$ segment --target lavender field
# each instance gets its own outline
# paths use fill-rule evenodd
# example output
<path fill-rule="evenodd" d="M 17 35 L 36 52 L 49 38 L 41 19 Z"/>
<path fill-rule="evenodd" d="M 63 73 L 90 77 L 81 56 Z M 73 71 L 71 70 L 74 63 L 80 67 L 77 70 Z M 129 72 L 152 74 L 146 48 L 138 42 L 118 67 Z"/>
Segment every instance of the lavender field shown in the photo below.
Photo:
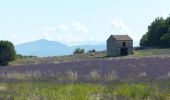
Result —
<path fill-rule="evenodd" d="M 170 57 L 162 57 L 157 56 L 157 57 L 135 57 L 127 59 L 116 59 L 112 58 L 102 59 L 98 59 L 79 61 L 66 62 L 57 64 L 47 64 L 49 63 L 36 64 L 12 67 L 12 66 L 1 67 L 0 70 L 0 75 L 1 81 L 14 80 L 32 80 L 32 79 L 36 80 L 62 82 L 70 81 L 79 82 L 83 82 L 98 81 L 105 82 L 103 81 L 122 80 L 138 80 L 142 79 L 151 80 L 168 80 L 170 77 Z"/>
<path fill-rule="evenodd" d="M 26 65 L 10 66 L 0 67 L 0 99 L 5 100 L 139 100 L 169 100 L 170 94 L 170 57 L 163 55 L 161 56 L 135 57 L 98 58 L 75 61 L 55 63 L 34 63 Z"/>

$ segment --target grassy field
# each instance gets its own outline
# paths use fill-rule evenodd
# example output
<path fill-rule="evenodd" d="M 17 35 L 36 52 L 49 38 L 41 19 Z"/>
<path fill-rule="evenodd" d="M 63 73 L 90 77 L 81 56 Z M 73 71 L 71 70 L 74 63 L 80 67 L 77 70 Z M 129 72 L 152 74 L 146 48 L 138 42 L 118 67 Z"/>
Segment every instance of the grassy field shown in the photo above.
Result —
<path fill-rule="evenodd" d="M 43 58 L 35 57 L 20 57 L 15 61 L 11 62 L 9 67 L 4 67 L 0 68 L 0 100 L 170 100 L 170 61 L 169 63 L 170 55 L 170 49 L 149 49 L 147 50 L 135 50 L 134 54 L 126 56 L 118 57 L 106 57 L 106 53 L 104 51 L 100 52 L 75 55 L 64 56 L 56 57 L 47 57 Z"/>
<path fill-rule="evenodd" d="M 32 64 L 49 63 L 54 63 L 54 64 L 58 63 L 74 61 L 86 60 L 97 59 L 104 59 L 106 58 L 107 60 L 106 53 L 105 51 L 101 51 L 99 52 L 93 53 L 89 53 L 74 55 L 59 56 L 53 57 L 43 57 L 45 58 L 37 57 L 21 57 L 14 61 L 9 64 L 12 66 L 25 65 Z M 156 56 L 163 56 L 161 55 L 166 56 L 164 55 L 169 56 L 170 56 L 170 49 L 149 49 L 147 50 L 134 50 L 134 54 L 126 56 L 120 57 L 112 57 L 115 59 L 129 58 L 138 57 Z"/>
<path fill-rule="evenodd" d="M 170 55 L 170 49 L 149 49 L 147 50 L 136 50 L 134 51 L 134 55 L 132 56 L 149 56 L 162 55 Z"/>
<path fill-rule="evenodd" d="M 169 100 L 170 95 L 168 89 L 160 90 L 159 86 L 149 86 L 149 84 L 139 83 L 134 84 L 122 83 L 115 83 L 107 85 L 93 84 L 64 84 L 44 83 L 24 83 L 2 84 L 1 82 L 0 87 L 0 97 L 1 99 L 20 100 Z M 167 83 L 167 87 L 169 84 L 169 90 L 170 88 L 170 83 Z M 163 91 L 164 92 L 159 92 L 159 91 Z"/>
<path fill-rule="evenodd" d="M 106 57 L 106 53 L 104 51 L 93 53 L 77 54 L 62 56 L 46 57 L 33 57 L 35 56 L 31 57 L 27 56 L 29 57 L 20 57 L 16 60 L 10 63 L 10 65 L 14 66 L 21 65 L 35 64 L 46 63 L 55 63 L 53 64 L 65 62 L 75 61 L 84 60 L 88 60 L 98 58 L 104 58 Z"/>

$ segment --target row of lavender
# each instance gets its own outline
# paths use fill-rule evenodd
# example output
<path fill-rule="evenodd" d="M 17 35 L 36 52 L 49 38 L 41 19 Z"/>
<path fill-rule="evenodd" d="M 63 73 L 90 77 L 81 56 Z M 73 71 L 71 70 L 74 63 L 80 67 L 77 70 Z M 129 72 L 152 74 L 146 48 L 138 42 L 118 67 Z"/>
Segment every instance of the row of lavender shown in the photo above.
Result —
<path fill-rule="evenodd" d="M 71 62 L 62 63 L 58 64 L 39 64 L 20 66 L 15 67 L 9 66 L 0 68 L 0 75 L 1 81 L 4 80 L 41 80 L 50 81 L 52 80 L 57 82 L 70 81 L 79 81 L 83 82 L 88 81 L 107 81 L 120 80 L 129 79 L 127 80 L 134 79 L 139 79 L 143 78 L 148 79 L 170 79 L 170 57 L 160 58 L 162 57 L 150 57 L 146 58 L 140 58 L 120 59 L 101 59 L 81 61 Z"/>

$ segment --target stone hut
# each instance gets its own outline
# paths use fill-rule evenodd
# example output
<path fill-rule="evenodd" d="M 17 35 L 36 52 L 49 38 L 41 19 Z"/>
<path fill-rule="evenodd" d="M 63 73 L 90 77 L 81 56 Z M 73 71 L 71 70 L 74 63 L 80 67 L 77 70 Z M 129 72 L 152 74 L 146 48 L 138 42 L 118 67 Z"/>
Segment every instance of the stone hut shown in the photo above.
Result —
<path fill-rule="evenodd" d="M 127 35 L 111 35 L 107 40 L 107 56 L 122 56 L 130 54 L 132 54 L 133 50 L 133 42 L 132 38 Z"/>

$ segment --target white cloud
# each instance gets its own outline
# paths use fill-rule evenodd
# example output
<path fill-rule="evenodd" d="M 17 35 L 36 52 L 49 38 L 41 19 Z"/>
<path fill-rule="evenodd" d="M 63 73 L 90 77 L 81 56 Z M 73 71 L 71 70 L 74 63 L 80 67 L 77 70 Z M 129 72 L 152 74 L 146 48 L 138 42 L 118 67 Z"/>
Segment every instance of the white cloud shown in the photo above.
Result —
<path fill-rule="evenodd" d="M 84 43 L 84 44 L 90 41 L 93 41 L 93 39 L 88 36 L 78 35 L 74 34 L 70 34 L 64 35 L 61 34 L 54 36 L 55 40 L 56 40 L 63 43 L 68 44 L 66 45 L 80 44 Z"/>
<path fill-rule="evenodd" d="M 59 25 L 57 28 L 58 33 L 59 32 L 63 32 L 71 30 L 70 29 L 68 25 L 66 25 L 62 24 L 64 25 Z"/>
<path fill-rule="evenodd" d="M 44 38 L 50 40 L 54 40 L 54 39 L 53 35 L 56 34 L 57 36 L 57 33 L 67 31 L 69 30 L 69 27 L 66 25 L 59 25 L 55 27 L 49 26 L 43 26 L 39 28 L 39 30 L 41 34 L 41 38 Z"/>
<path fill-rule="evenodd" d="M 124 20 L 118 19 L 114 19 L 113 21 L 112 19 L 111 26 L 113 28 L 119 30 L 119 32 L 123 33 L 124 31 L 126 34 L 130 34 L 131 32 L 129 28 L 127 27 L 123 21 Z"/>
<path fill-rule="evenodd" d="M 87 27 L 87 26 L 80 25 L 82 24 L 79 22 L 73 22 L 72 24 L 72 28 L 73 27 L 75 31 L 83 33 L 88 33 L 89 31 Z"/>
<path fill-rule="evenodd" d="M 55 27 L 47 26 L 43 26 L 38 28 L 41 33 L 45 33 L 45 34 L 49 33 L 47 34 L 52 33 L 58 33 L 62 32 L 63 33 L 67 32 L 78 33 L 89 33 L 89 31 L 87 27 L 87 26 L 82 25 L 80 22 L 74 22 L 70 25 L 68 25 L 62 24 Z"/>
<path fill-rule="evenodd" d="M 46 26 L 40 27 L 39 30 L 41 34 L 41 37 L 39 38 L 44 38 L 50 40 L 55 40 L 63 43 L 64 42 L 66 44 L 70 44 L 68 45 L 73 44 L 87 42 L 87 41 L 94 40 L 94 38 L 90 37 L 89 36 L 88 32 L 89 32 L 88 28 L 85 26 L 84 26 L 79 22 L 75 22 L 70 25 L 62 24 L 55 26 L 57 27 Z M 83 34 L 87 33 L 86 34 L 86 35 Z M 61 33 L 63 34 L 60 34 Z"/>
<path fill-rule="evenodd" d="M 43 35 L 45 38 L 49 39 L 50 37 L 48 33 L 46 32 L 44 32 Z"/>
<path fill-rule="evenodd" d="M 130 36 L 130 38 L 131 36 L 134 41 L 139 41 L 143 34 L 141 34 L 134 32 L 134 29 L 133 31 L 129 29 L 129 28 L 124 22 L 122 19 L 114 19 L 111 21 L 111 25 L 113 33 L 112 34 L 122 35 L 126 35 L 125 34 Z"/>
<path fill-rule="evenodd" d="M 42 27 L 41 34 L 42 38 L 44 38 L 50 40 L 58 41 L 65 44 L 69 45 L 78 44 L 84 44 L 91 43 L 89 44 L 105 43 L 107 38 L 111 35 L 109 34 L 127 34 L 133 38 L 135 42 L 136 41 L 140 41 L 139 40 L 141 36 L 141 35 L 131 31 L 128 26 L 124 23 L 122 19 L 112 19 L 114 20 L 110 20 L 102 22 L 102 20 L 101 19 L 101 24 L 96 24 L 95 22 L 91 25 L 87 26 L 83 25 L 79 22 L 74 22 L 71 24 L 64 24 L 56 25 L 56 27 L 49 27 L 51 26 Z M 89 33 L 88 27 L 90 27 L 91 31 Z M 107 23 L 110 22 L 109 24 Z"/>
<path fill-rule="evenodd" d="M 69 43 L 82 42 L 84 39 L 80 37 L 78 37 L 74 35 L 66 35 L 62 36 L 61 35 L 57 36 L 57 39 L 61 41 L 64 41 L 65 43 Z"/>
<path fill-rule="evenodd" d="M 22 36 L 21 34 L 14 32 L 10 32 L 12 33 L 5 33 L 1 34 L 1 35 L 0 39 L 5 40 L 11 41 L 14 45 L 17 44 L 22 43 L 26 40 L 24 36 L 26 35 Z M 7 34 L 8 34 L 8 35 L 7 36 Z"/>

